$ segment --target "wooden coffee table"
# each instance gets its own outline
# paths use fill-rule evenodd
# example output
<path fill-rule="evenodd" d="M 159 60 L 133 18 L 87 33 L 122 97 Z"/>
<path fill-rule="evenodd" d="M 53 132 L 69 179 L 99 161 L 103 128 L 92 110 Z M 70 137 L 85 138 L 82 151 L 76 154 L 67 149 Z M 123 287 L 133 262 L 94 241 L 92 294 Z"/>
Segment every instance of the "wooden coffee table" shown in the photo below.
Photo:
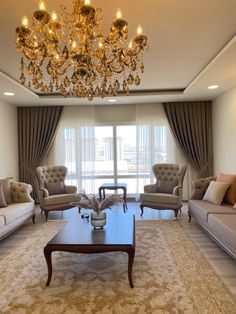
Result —
<path fill-rule="evenodd" d="M 48 276 L 46 286 L 49 286 L 52 275 L 52 261 L 51 256 L 53 251 L 60 251 L 78 253 L 85 253 L 89 254 L 96 253 L 103 253 L 117 251 L 122 251 L 128 253 L 128 278 L 131 289 L 133 288 L 132 273 L 132 269 L 135 253 L 135 216 L 130 214 L 112 213 L 107 212 L 107 220 L 106 224 L 102 230 L 94 230 L 89 221 L 84 220 L 79 217 L 68 222 L 47 244 L 44 249 L 44 255 L 47 263 L 48 271 Z"/>

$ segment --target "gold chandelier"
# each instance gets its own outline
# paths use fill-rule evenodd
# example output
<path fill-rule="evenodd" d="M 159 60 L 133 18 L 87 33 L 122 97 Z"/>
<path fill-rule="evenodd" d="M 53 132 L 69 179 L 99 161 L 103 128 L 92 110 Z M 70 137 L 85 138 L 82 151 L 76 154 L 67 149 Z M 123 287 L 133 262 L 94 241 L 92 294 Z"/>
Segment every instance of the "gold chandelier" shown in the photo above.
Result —
<path fill-rule="evenodd" d="M 16 28 L 16 48 L 22 55 L 20 66 L 20 83 L 31 89 L 44 94 L 56 93 L 68 97 L 74 97 L 87 98 L 91 100 L 95 97 L 116 96 L 121 89 L 128 94 L 130 85 L 140 85 L 140 73 L 144 72 L 143 53 L 147 47 L 147 37 L 143 35 L 141 25 L 137 29 L 137 34 L 128 43 L 128 22 L 122 18 L 121 10 L 117 11 L 116 19 L 111 23 L 110 32 L 107 36 L 104 35 L 101 9 L 95 8 L 90 4 L 90 0 L 73 0 L 73 10 L 69 13 L 63 5 L 58 15 L 54 10 L 50 15 L 47 11 L 43 1 L 39 1 L 39 9 L 33 13 L 32 27 L 29 27 L 28 17 L 23 17 L 21 26 Z"/>

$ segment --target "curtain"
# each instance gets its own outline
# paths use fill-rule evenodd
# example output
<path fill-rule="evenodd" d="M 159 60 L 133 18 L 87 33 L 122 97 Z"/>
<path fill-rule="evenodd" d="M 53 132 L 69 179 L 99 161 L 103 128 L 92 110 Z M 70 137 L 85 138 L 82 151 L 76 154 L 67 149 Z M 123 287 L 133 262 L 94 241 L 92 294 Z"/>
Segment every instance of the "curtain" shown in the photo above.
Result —
<path fill-rule="evenodd" d="M 21 181 L 31 184 L 33 188 L 33 196 L 36 200 L 35 183 L 35 169 L 42 164 L 47 154 L 50 149 L 56 134 L 56 132 L 63 107 L 56 106 L 50 107 L 17 107 L 18 129 L 18 139 L 19 161 L 19 177 Z"/>
<path fill-rule="evenodd" d="M 95 182 L 94 178 L 95 172 L 95 139 L 94 135 L 95 115 L 94 106 L 68 106 L 64 108 L 59 126 L 57 135 L 53 146 L 49 154 L 48 154 L 46 162 L 49 164 L 58 165 L 65 165 L 68 169 L 67 179 L 66 182 L 77 186 L 79 192 L 84 189 L 90 193 L 95 193 Z"/>
<path fill-rule="evenodd" d="M 143 190 L 143 186 L 150 183 L 154 183 L 155 179 L 152 170 L 152 166 L 157 163 L 182 163 L 187 165 L 187 170 L 183 185 L 183 199 L 187 200 L 191 192 L 191 184 L 192 180 L 195 176 L 194 172 L 185 157 L 178 148 L 174 140 L 170 130 L 168 121 L 164 110 L 162 104 L 151 104 L 149 105 L 136 105 L 137 142 L 137 172 L 139 175 L 137 178 L 137 191 Z"/>
<path fill-rule="evenodd" d="M 188 161 L 197 172 L 197 177 L 204 177 L 212 175 L 212 160 L 213 156 L 212 147 L 212 123 L 211 102 L 183 102 L 181 103 L 167 103 L 163 104 L 166 115 L 174 138 L 179 148 L 183 153 Z"/>

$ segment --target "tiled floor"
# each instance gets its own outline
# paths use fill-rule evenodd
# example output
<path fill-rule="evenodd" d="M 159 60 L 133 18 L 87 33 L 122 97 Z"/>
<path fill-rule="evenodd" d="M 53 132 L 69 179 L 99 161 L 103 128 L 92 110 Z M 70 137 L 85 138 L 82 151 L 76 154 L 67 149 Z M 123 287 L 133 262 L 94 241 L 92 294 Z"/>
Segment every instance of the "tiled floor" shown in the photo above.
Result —
<path fill-rule="evenodd" d="M 190 224 L 188 222 L 187 207 L 187 203 L 185 203 L 182 210 L 178 218 L 181 223 L 185 224 L 188 233 L 196 245 L 209 262 L 216 272 L 222 279 L 236 301 L 236 262 L 230 257 L 203 232 L 196 223 L 192 220 Z M 10 251 L 14 249 L 18 244 L 29 236 L 34 227 L 30 219 L 24 225 L 13 233 L 8 237 L 0 242 L 0 261 Z M 143 217 L 140 217 L 140 213 L 139 204 L 134 202 L 128 202 L 128 212 L 133 213 L 138 220 L 172 219 L 175 219 L 173 211 L 161 211 L 145 208 Z M 75 208 L 62 212 L 53 212 L 49 213 L 49 219 L 70 219 L 71 217 L 79 215 L 77 208 Z M 38 208 L 37 210 L 36 223 L 45 219 Z M 111 210 L 116 211 L 124 211 L 121 206 L 117 205 Z M 85 213 L 86 209 L 81 211 Z M 184 266 L 184 260 L 183 262 L 183 268 Z"/>

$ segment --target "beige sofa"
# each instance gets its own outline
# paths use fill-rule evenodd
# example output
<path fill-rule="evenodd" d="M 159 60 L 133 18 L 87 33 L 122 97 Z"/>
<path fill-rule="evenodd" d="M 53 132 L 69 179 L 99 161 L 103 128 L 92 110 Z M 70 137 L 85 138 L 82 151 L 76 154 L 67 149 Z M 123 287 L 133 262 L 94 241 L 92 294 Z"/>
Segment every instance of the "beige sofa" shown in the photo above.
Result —
<path fill-rule="evenodd" d="M 212 180 L 216 180 L 215 176 L 203 179 L 198 179 L 193 182 L 193 193 L 192 198 L 188 201 L 189 215 L 189 223 L 193 216 L 195 220 L 210 236 L 213 239 L 229 254 L 236 260 L 236 211 L 231 204 L 224 203 L 220 206 L 207 202 L 202 200 L 208 186 Z"/>
<path fill-rule="evenodd" d="M 30 193 L 32 189 L 30 185 L 23 183 L 13 181 L 9 183 L 9 191 L 4 190 L 4 194 L 9 194 L 6 195 L 7 207 L 0 207 L 0 239 L 4 238 L 16 229 L 25 222 L 28 218 L 32 217 L 33 223 L 35 223 L 34 218 L 35 220 L 35 207 L 34 200 L 31 198 Z"/>

